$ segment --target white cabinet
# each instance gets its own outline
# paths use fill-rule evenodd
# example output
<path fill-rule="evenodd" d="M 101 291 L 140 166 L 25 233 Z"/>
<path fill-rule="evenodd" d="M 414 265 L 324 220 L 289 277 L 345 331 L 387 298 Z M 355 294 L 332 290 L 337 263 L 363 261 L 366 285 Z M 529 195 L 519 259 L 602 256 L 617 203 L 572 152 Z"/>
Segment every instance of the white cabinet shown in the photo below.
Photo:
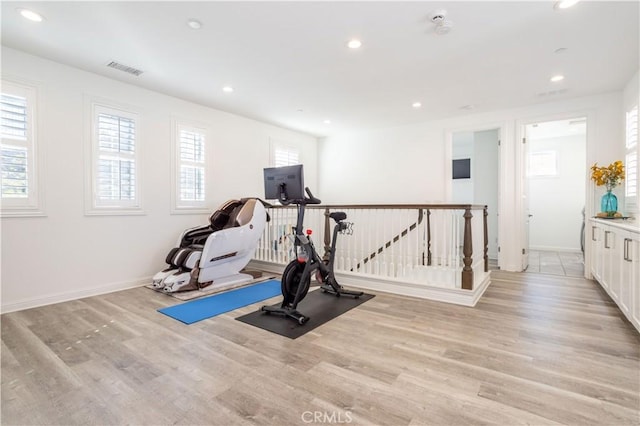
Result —
<path fill-rule="evenodd" d="M 633 325 L 640 331 L 640 229 L 624 224 L 620 225 L 616 223 L 605 223 L 599 220 L 591 220 L 591 271 L 593 276 L 617 304 L 620 309 Z"/>
<path fill-rule="evenodd" d="M 603 276 L 604 252 L 604 246 L 603 242 L 604 234 L 604 227 L 601 223 L 593 222 L 591 224 L 591 243 L 592 245 L 591 256 L 592 274 L 594 278 L 603 285 L 602 274 Z"/>
<path fill-rule="evenodd" d="M 640 233 L 626 231 L 621 234 L 622 240 L 622 260 L 620 268 L 621 274 L 621 282 L 628 283 L 621 289 L 619 305 L 621 309 L 634 325 L 640 329 Z"/>
<path fill-rule="evenodd" d="M 619 301 L 620 291 L 622 286 L 620 270 L 620 264 L 622 260 L 621 240 L 622 240 L 621 234 L 612 227 L 607 227 L 604 231 L 604 239 L 603 243 L 604 251 L 604 265 L 603 276 L 602 278 L 609 290 L 609 293 L 615 301 Z"/>

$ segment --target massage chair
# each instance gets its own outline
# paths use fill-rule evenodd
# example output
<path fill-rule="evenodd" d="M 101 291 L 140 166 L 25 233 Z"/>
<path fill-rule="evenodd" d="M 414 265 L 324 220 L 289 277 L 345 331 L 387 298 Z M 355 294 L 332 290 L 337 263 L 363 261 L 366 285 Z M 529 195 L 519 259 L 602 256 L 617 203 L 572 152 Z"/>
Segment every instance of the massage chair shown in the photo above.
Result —
<path fill-rule="evenodd" d="M 175 248 L 171 249 L 166 258 L 168 268 L 156 274 L 153 278 L 153 288 L 169 293 L 200 289 L 210 286 L 224 286 L 253 280 L 252 275 L 239 273 L 249 262 L 253 256 L 266 224 L 268 217 L 262 201 L 255 198 L 246 198 L 239 200 L 229 200 L 209 217 L 209 224 L 185 230 L 181 235 Z"/>

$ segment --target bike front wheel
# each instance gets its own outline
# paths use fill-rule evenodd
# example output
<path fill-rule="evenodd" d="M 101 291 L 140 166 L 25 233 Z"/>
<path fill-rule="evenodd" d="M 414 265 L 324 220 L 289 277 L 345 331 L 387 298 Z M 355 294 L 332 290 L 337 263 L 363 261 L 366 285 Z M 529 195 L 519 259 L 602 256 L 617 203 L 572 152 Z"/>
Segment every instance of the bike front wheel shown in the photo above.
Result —
<path fill-rule="evenodd" d="M 297 301 L 301 301 L 306 295 L 310 286 L 311 277 L 307 276 L 306 282 L 301 282 L 304 269 L 306 265 L 306 262 L 299 262 L 295 260 L 288 264 L 283 273 L 281 283 L 281 289 L 285 302 L 288 304 L 293 302 L 299 292 L 300 294 Z"/>

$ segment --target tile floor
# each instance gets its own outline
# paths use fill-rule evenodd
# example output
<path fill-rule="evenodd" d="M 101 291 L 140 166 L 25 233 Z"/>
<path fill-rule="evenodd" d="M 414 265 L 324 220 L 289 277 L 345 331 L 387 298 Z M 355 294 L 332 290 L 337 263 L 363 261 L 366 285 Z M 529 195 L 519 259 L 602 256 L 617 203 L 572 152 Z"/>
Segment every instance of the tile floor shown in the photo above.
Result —
<path fill-rule="evenodd" d="M 531 250 L 529 256 L 529 266 L 525 272 L 549 274 L 576 277 L 584 277 L 584 262 L 582 253 L 543 251 L 537 251 Z"/>

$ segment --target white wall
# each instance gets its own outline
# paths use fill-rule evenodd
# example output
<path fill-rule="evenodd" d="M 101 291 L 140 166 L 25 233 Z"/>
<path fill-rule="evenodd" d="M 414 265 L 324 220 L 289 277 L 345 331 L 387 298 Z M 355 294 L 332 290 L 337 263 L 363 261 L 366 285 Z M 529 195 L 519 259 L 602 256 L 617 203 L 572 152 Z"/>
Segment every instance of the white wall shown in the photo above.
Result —
<path fill-rule="evenodd" d="M 640 102 L 640 69 L 626 85 L 623 92 L 623 102 L 625 111 L 636 105 Z"/>
<path fill-rule="evenodd" d="M 522 231 L 522 212 L 519 196 L 519 185 L 521 149 L 518 142 L 522 137 L 520 129 L 522 123 L 558 119 L 568 116 L 588 116 L 587 149 L 587 165 L 597 161 L 603 163 L 620 155 L 619 141 L 622 137 L 622 92 L 604 94 L 487 113 L 480 113 L 434 121 L 427 121 L 417 124 L 395 128 L 375 129 L 329 137 L 319 142 L 319 163 L 320 191 L 324 201 L 334 203 L 368 203 L 373 202 L 414 203 L 451 202 L 451 157 L 450 136 L 451 132 L 482 130 L 493 128 L 501 128 L 500 225 L 501 268 L 508 270 L 521 270 Z M 593 214 L 593 195 L 590 195 L 587 214 Z"/>
<path fill-rule="evenodd" d="M 499 173 L 499 148 L 498 144 L 499 136 L 499 129 L 492 129 L 476 132 L 474 132 L 474 156 L 472 161 L 476 164 L 473 170 L 474 188 L 474 195 L 473 204 L 487 205 L 488 209 L 487 223 L 488 227 L 488 255 L 490 259 L 498 259 L 498 207 Z"/>
<path fill-rule="evenodd" d="M 170 146 L 171 118 L 174 114 L 209 126 L 208 148 L 215 156 L 206 181 L 213 190 L 210 206 L 214 209 L 229 198 L 264 195 L 262 169 L 269 165 L 269 139 L 274 138 L 299 148 L 305 165 L 305 181 L 313 187 L 317 186 L 317 140 L 312 137 L 163 95 L 3 47 L 2 52 L 2 76 L 37 84 L 40 94 L 38 127 L 39 133 L 38 144 L 43 156 L 43 184 L 46 217 L 20 218 L 2 218 L 2 273 L 2 312 L 120 289 L 139 284 L 164 266 L 164 257 L 183 229 L 206 222 L 207 215 L 170 215 Z M 85 167 L 83 153 L 89 142 L 83 126 L 85 94 L 133 106 L 140 112 L 142 193 L 145 216 L 85 216 L 84 195 Z"/>
<path fill-rule="evenodd" d="M 530 248 L 536 250 L 581 251 L 580 234 L 583 219 L 582 212 L 585 203 L 586 171 L 586 148 L 584 135 L 567 136 L 538 139 L 529 139 L 531 153 L 550 151 L 556 151 L 557 169 L 558 174 L 554 176 L 545 176 L 531 177 L 529 190 L 530 210 L 532 217 L 530 223 Z"/>
<path fill-rule="evenodd" d="M 458 204 L 470 204 L 474 203 L 474 184 L 473 173 L 475 164 L 473 159 L 474 147 L 474 133 L 469 131 L 457 132 L 452 135 L 452 160 L 461 159 L 471 159 L 470 164 L 472 177 L 460 179 L 452 179 L 452 202 Z"/>

